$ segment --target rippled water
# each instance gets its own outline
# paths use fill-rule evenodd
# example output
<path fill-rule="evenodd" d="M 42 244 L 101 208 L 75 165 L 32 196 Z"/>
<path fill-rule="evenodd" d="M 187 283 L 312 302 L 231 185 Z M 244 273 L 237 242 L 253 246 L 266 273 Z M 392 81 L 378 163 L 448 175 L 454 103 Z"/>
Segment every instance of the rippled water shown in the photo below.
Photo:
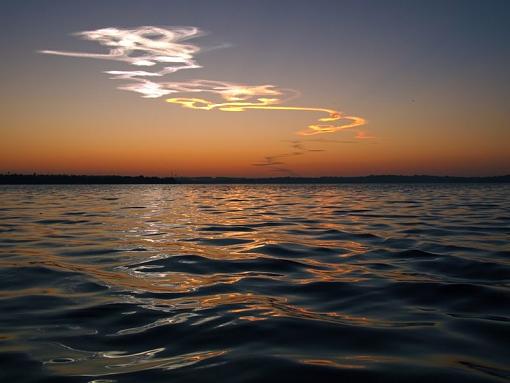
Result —
<path fill-rule="evenodd" d="M 0 377 L 2 382 L 159 382 L 344 381 L 373 382 L 418 381 L 500 382 L 510 380 L 510 185 L 289 185 L 210 185 L 120 186 L 0 186 Z"/>

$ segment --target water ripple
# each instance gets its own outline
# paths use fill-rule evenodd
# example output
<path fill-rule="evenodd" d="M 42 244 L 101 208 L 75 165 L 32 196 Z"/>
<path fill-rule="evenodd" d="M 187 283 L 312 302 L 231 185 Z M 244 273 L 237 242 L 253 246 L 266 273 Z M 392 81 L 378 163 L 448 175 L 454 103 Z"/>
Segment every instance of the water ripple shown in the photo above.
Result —
<path fill-rule="evenodd" d="M 268 380 L 390 382 L 403 381 L 474 382 L 510 382 L 508 347 L 510 343 L 510 187 L 501 185 L 207 185 L 61 186 L 0 186 L 0 381 L 33 382 L 155 382 L 172 381 L 251 382 Z"/>

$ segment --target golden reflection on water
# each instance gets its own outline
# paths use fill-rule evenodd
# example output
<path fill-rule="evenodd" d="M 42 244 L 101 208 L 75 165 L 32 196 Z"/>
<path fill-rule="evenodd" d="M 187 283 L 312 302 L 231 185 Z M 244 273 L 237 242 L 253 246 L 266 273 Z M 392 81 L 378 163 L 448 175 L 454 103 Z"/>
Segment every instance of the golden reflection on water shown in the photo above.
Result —
<path fill-rule="evenodd" d="M 312 194 L 301 190 L 293 195 L 279 193 L 280 187 L 274 187 L 273 193 L 267 193 L 263 188 L 253 187 L 220 186 L 211 195 L 206 187 L 185 188 L 159 187 L 140 189 L 140 193 L 118 188 L 112 194 L 117 197 L 97 199 L 94 188 L 83 188 L 84 193 L 73 197 L 75 201 L 61 201 L 54 195 L 37 196 L 37 204 L 33 207 L 39 210 L 39 221 L 56 223 L 43 224 L 31 223 L 24 225 L 25 233 L 12 235 L 14 240 L 18 235 L 25 240 L 17 245 L 17 250 L 23 257 L 0 259 L 0 267 L 18 267 L 41 266 L 83 274 L 106 286 L 120 291 L 142 293 L 188 293 L 219 284 L 235 285 L 246 278 L 261 278 L 274 281 L 283 280 L 296 285 L 339 281 L 353 283 L 368 280 L 374 272 L 360 263 L 349 263 L 341 260 L 357 257 L 368 249 L 371 244 L 348 239 L 321 239 L 312 235 L 318 230 L 327 230 L 363 232 L 364 225 L 360 221 L 360 216 L 331 216 L 331 209 L 349 208 L 354 211 L 364 211 L 376 200 L 348 201 L 342 194 L 311 188 Z M 292 281 L 285 273 L 253 271 L 199 274 L 174 271 L 160 271 L 156 268 L 147 268 L 146 263 L 186 255 L 198 255 L 207 259 L 225 261 L 273 258 L 273 255 L 256 252 L 259 248 L 282 243 L 304 246 L 304 252 L 284 256 L 305 266 L 303 272 L 292 276 Z M 316 319 L 335 318 L 359 323 L 361 319 L 339 313 L 325 314 L 293 306 L 282 300 L 248 294 L 209 295 L 196 301 L 197 308 L 238 302 L 260 313 L 242 318 L 252 320 L 256 317 L 293 315 L 312 316 Z M 40 289 L 1 293 L 6 296 L 19 294 L 66 295 L 57 289 Z M 326 257 L 305 255 L 308 250 L 338 248 L 337 254 L 330 254 Z M 408 276 L 399 269 L 381 272 L 391 275 L 392 280 L 408 280 Z M 157 307 L 180 304 L 179 300 L 165 298 Z M 229 239 L 244 240 L 244 243 L 228 243 Z M 59 223 L 58 220 L 70 220 L 71 224 Z M 212 225 L 216 231 L 203 231 Z M 295 235 L 296 230 L 305 234 Z M 210 245 L 207 240 L 217 241 Z"/>
<path fill-rule="evenodd" d="M 209 323 L 216 328 L 242 322 L 248 323 L 290 318 L 327 324 L 375 328 L 435 325 L 382 314 L 349 312 L 313 297 L 313 287 L 325 292 L 333 284 L 352 287 L 361 284 L 377 290 L 377 281 L 406 282 L 439 282 L 443 275 L 415 272 L 402 260 L 368 259 L 367 252 L 392 250 L 396 240 L 415 243 L 419 234 L 406 234 L 405 230 L 416 226 L 416 216 L 424 211 L 430 212 L 433 201 L 422 195 L 422 205 L 411 213 L 406 210 L 406 195 L 399 191 L 374 192 L 369 189 L 307 186 L 291 187 L 269 186 L 220 186 L 95 187 L 31 189 L 5 195 L 3 207 L 12 210 L 12 215 L 4 218 L 5 227 L 14 226 L 0 250 L 0 269 L 27 269 L 40 267 L 72 274 L 66 278 L 85 280 L 107 287 L 108 293 L 92 291 L 73 291 L 68 283 L 1 290 L 0 299 L 13 299 L 27 296 L 70 297 L 78 301 L 74 309 L 113 303 L 131 304 L 133 313 L 141 308 L 164 314 L 163 318 L 113 331 L 107 335 L 116 337 L 144 333 L 157 328 L 183 323 L 198 325 Z M 51 347 L 25 341 L 24 345 L 36 359 L 46 361 L 46 367 L 57 374 L 96 376 L 153 369 L 169 369 L 187 366 L 228 353 L 228 349 L 211 349 L 171 356 L 158 356 L 168 350 L 167 346 L 135 354 L 121 351 L 87 351 L 75 349 L 60 343 Z M 393 362 L 380 356 L 363 355 L 310 357 L 306 355 L 294 355 L 300 363 L 358 369 L 376 363 Z M 34 336 L 29 329 L 0 333 L 0 341 L 15 343 Z M 476 237 L 448 238 L 451 245 L 466 246 L 471 242 L 481 246 Z M 11 350 L 24 348 L 10 344 Z M 384 202 L 389 200 L 397 201 L 389 206 Z M 20 202 L 19 193 L 26 193 Z"/>

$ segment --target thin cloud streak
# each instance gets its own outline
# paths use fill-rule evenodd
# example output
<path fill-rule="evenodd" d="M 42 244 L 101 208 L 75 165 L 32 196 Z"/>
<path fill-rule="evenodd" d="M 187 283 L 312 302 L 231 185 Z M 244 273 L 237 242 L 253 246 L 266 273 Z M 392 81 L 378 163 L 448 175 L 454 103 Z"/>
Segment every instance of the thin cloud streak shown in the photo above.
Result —
<path fill-rule="evenodd" d="M 262 167 L 269 167 L 273 171 L 281 172 L 282 173 L 286 173 L 289 175 L 298 175 L 293 170 L 287 167 L 283 166 L 288 164 L 282 160 L 286 158 L 305 155 L 306 153 L 321 152 L 326 151 L 323 149 L 311 149 L 307 148 L 303 142 L 299 140 L 292 140 L 287 142 L 291 143 L 290 147 L 293 151 L 286 153 L 268 156 L 265 156 L 262 161 L 252 164 L 253 166 Z"/>

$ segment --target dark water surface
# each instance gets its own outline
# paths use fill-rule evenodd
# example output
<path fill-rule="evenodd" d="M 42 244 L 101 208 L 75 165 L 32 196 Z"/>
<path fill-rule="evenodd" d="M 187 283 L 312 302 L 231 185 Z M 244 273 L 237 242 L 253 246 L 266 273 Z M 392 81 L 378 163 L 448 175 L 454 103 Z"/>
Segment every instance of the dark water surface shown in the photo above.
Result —
<path fill-rule="evenodd" d="M 110 186 L 0 186 L 0 382 L 255 382 L 259 381 L 372 382 L 510 382 L 510 185 L 290 185 L 212 185 Z"/>

